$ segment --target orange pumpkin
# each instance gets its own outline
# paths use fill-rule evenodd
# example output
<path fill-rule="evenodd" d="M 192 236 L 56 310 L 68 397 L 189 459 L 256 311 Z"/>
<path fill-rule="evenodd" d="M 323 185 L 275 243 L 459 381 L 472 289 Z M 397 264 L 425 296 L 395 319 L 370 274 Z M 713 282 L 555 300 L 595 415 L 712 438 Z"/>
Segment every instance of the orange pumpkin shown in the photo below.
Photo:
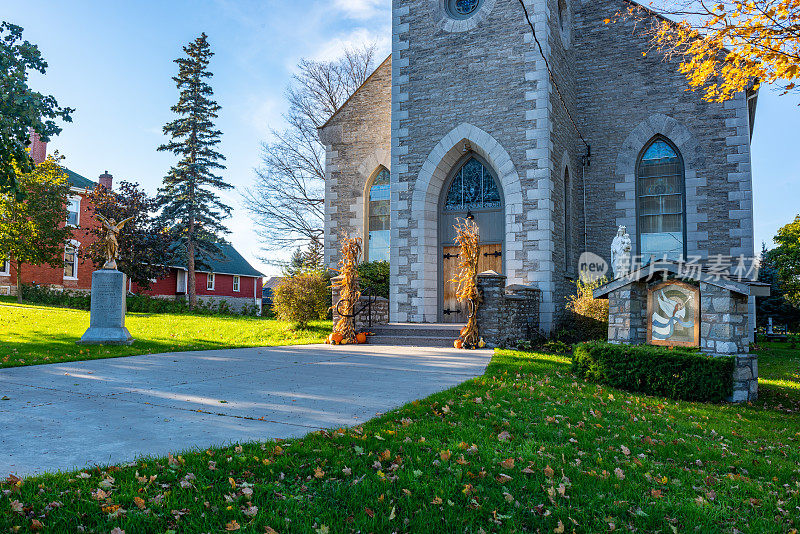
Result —
<path fill-rule="evenodd" d="M 333 332 L 331 335 L 331 342 L 334 344 L 339 344 L 343 341 L 343 337 L 341 333 L 337 332 Z"/>
<path fill-rule="evenodd" d="M 463 340 L 462 340 L 459 338 L 454 341 L 454 348 L 459 349 L 461 349 L 463 346 Z"/>
<path fill-rule="evenodd" d="M 366 343 L 367 339 L 367 338 L 366 334 L 362 332 L 363 333 L 359 333 L 356 335 L 356 339 L 357 343 L 362 344 Z"/>

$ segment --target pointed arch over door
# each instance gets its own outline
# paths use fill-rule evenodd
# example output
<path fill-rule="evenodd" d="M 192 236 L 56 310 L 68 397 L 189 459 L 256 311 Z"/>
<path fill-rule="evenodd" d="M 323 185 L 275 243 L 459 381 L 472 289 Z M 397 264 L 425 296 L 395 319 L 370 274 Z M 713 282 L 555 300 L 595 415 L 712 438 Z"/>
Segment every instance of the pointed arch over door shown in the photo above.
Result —
<path fill-rule="evenodd" d="M 478 272 L 493 270 L 499 273 L 504 273 L 505 215 L 503 191 L 495 172 L 483 158 L 473 152 L 469 152 L 457 161 L 444 184 L 439 202 L 439 239 L 440 247 L 439 320 L 443 322 L 462 323 L 468 320 L 466 304 L 457 300 L 454 279 L 458 272 L 460 248 L 456 246 L 454 226 L 458 219 L 471 219 L 478 225 L 481 245 Z"/>
<path fill-rule="evenodd" d="M 651 257 L 658 259 L 663 258 L 678 259 L 686 256 L 686 213 L 685 170 L 682 155 L 675 145 L 667 138 L 661 135 L 656 135 L 646 144 L 637 161 L 636 174 L 637 249 L 641 254 L 643 262 L 647 262 Z"/>

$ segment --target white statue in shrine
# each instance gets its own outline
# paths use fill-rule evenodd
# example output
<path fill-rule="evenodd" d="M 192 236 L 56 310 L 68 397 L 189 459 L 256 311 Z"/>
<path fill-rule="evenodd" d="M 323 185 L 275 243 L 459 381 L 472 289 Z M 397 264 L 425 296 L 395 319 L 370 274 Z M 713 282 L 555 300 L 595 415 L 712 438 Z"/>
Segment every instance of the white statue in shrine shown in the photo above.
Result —
<path fill-rule="evenodd" d="M 617 234 L 612 242 L 611 249 L 611 259 L 614 278 L 618 278 L 628 273 L 631 267 L 631 258 L 632 242 L 630 237 L 626 230 L 626 226 L 619 226 Z"/>

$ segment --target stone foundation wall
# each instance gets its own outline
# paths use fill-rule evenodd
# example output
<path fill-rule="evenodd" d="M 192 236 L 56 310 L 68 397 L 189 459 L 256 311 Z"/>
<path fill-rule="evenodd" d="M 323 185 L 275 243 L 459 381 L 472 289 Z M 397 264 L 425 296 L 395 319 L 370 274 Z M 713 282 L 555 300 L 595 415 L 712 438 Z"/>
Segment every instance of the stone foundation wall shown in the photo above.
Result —
<path fill-rule="evenodd" d="M 617 344 L 629 344 L 638 345 L 647 343 L 647 286 L 645 282 L 635 282 L 609 293 L 609 314 L 608 341 Z"/>
<path fill-rule="evenodd" d="M 506 287 L 506 276 L 493 273 L 478 274 L 478 287 L 483 299 L 478 308 L 476 318 L 479 334 L 489 346 L 501 346 L 521 340 L 531 339 L 538 331 L 539 323 L 539 309 L 541 298 L 541 290 L 533 286 L 519 285 L 511 285 Z"/>
<path fill-rule="evenodd" d="M 742 355 L 737 355 L 733 378 L 734 384 L 733 394 L 729 401 L 734 402 L 749 402 L 757 400 L 758 396 L 758 365 L 757 356 L 752 354 L 744 354 Z"/>
<path fill-rule="evenodd" d="M 205 304 L 211 303 L 218 306 L 224 300 L 232 310 L 236 312 L 241 313 L 245 310 L 251 309 L 257 305 L 253 298 L 247 297 L 233 297 L 219 296 L 197 295 L 198 302 L 201 302 Z M 176 297 L 169 296 L 165 296 L 164 299 L 173 299 Z"/>
<path fill-rule="evenodd" d="M 749 315 L 748 300 L 747 296 L 732 292 L 726 289 L 703 282 L 700 283 L 701 298 L 701 334 L 700 345 L 703 352 L 722 354 L 748 354 L 749 348 L 748 319 Z"/>

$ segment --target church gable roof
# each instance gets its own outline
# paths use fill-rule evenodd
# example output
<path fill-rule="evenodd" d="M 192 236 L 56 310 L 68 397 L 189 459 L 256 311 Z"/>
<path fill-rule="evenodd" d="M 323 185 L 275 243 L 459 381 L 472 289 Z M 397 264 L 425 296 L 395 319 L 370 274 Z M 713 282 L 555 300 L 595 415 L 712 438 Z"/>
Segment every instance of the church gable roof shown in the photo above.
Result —
<path fill-rule="evenodd" d="M 321 133 L 329 126 L 333 124 L 339 120 L 343 111 L 350 107 L 354 106 L 363 90 L 372 84 L 375 80 L 378 74 L 385 69 L 388 69 L 388 75 L 391 76 L 391 63 L 392 55 L 390 54 L 366 79 L 362 84 L 333 114 L 318 130 Z"/>

